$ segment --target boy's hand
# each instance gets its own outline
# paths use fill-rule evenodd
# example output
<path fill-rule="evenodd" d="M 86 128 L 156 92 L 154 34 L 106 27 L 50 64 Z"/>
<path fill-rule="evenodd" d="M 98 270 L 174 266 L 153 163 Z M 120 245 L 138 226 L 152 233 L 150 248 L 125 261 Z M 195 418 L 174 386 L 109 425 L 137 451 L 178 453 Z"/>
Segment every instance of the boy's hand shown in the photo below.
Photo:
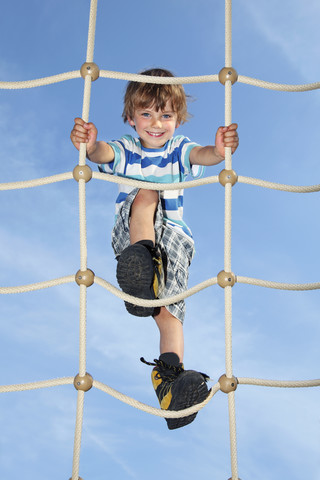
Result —
<path fill-rule="evenodd" d="M 232 154 L 235 152 L 239 144 L 239 140 L 237 131 L 238 125 L 234 123 L 227 127 L 219 127 L 216 134 L 215 142 L 215 146 L 219 155 L 223 158 L 225 158 L 225 147 L 231 147 Z"/>
<path fill-rule="evenodd" d="M 94 151 L 95 149 L 97 137 L 98 132 L 97 129 L 93 123 L 86 123 L 80 118 L 75 118 L 74 122 L 74 126 L 71 132 L 70 138 L 74 146 L 79 150 L 80 148 L 80 143 L 87 143 L 86 148 L 88 155 Z"/>

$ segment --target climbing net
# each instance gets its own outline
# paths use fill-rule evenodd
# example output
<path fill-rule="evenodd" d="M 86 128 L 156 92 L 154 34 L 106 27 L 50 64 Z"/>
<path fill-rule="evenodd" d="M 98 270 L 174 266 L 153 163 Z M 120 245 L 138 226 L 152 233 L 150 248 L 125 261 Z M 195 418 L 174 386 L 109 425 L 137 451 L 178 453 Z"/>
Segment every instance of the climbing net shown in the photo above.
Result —
<path fill-rule="evenodd" d="M 251 378 L 237 378 L 233 375 L 232 358 L 232 287 L 237 283 L 249 284 L 268 288 L 288 290 L 314 290 L 320 288 L 320 282 L 303 284 L 282 283 L 240 276 L 233 273 L 231 266 L 231 224 L 232 188 L 237 182 L 261 187 L 289 192 L 304 193 L 316 192 L 320 190 L 320 185 L 304 186 L 285 185 L 237 175 L 232 166 L 231 148 L 226 148 L 225 167 L 219 175 L 177 184 L 165 184 L 145 183 L 92 171 L 86 163 L 86 145 L 81 143 L 79 154 L 79 162 L 72 172 L 32 180 L 0 184 L 0 191 L 30 188 L 73 179 L 78 182 L 79 192 L 80 256 L 80 268 L 76 274 L 38 283 L 20 286 L 0 288 L 0 294 L 10 294 L 28 292 L 74 282 L 80 286 L 80 336 L 79 371 L 76 376 L 29 383 L 0 386 L 0 393 L 22 391 L 73 384 L 77 391 L 77 408 L 74 445 L 72 480 L 78 480 L 85 392 L 94 387 L 129 405 L 159 417 L 174 418 L 190 415 L 202 409 L 219 390 L 228 394 L 231 461 L 232 480 L 238 480 L 235 402 L 235 392 L 238 385 L 258 385 L 272 387 L 296 388 L 320 386 L 320 380 L 280 381 Z M 140 188 L 163 190 L 189 188 L 206 184 L 220 183 L 225 190 L 224 269 L 215 276 L 199 284 L 178 295 L 165 299 L 149 301 L 136 298 L 124 293 L 104 279 L 97 277 L 87 264 L 86 191 L 86 183 L 92 179 L 125 184 Z M 210 286 L 218 285 L 224 289 L 225 299 L 225 372 L 213 386 L 209 395 L 203 403 L 178 412 L 161 410 L 142 403 L 117 391 L 93 378 L 86 372 L 86 302 L 87 290 L 94 282 L 121 299 L 142 306 L 155 306 L 168 305 L 188 297 Z M 237 82 L 268 89 L 282 91 L 301 92 L 320 88 L 320 82 L 301 85 L 286 85 L 267 82 L 239 75 L 232 66 L 232 25 L 231 21 L 232 5 L 231 0 L 225 0 L 225 65 L 217 75 L 165 78 L 102 70 L 93 62 L 97 0 L 91 0 L 86 60 L 79 71 L 74 71 L 35 80 L 15 82 L 0 82 L 0 89 L 18 89 L 31 88 L 83 77 L 84 83 L 82 118 L 87 122 L 89 118 L 90 100 L 92 83 L 99 77 L 155 83 L 180 84 L 184 83 L 219 82 L 223 84 L 225 89 L 225 125 L 232 124 L 232 85 Z"/>

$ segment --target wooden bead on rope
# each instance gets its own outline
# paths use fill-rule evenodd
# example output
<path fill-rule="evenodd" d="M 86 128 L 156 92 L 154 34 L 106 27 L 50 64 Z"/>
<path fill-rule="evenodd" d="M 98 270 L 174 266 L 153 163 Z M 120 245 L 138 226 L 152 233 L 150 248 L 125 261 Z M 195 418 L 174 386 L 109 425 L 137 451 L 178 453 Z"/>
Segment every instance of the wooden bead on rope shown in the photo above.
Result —
<path fill-rule="evenodd" d="M 225 186 L 227 183 L 231 183 L 232 187 L 238 180 L 238 176 L 234 170 L 230 170 L 224 169 L 219 173 L 219 181 L 222 186 Z"/>
<path fill-rule="evenodd" d="M 220 287 L 224 288 L 228 286 L 234 286 L 234 285 L 236 281 L 236 277 L 234 273 L 232 272 L 226 272 L 223 270 L 224 271 L 220 271 L 217 276 L 217 282 Z"/>
<path fill-rule="evenodd" d="M 95 275 L 93 271 L 89 269 L 88 269 L 85 271 L 78 270 L 78 271 L 75 276 L 75 280 L 78 285 L 84 285 L 88 287 L 89 287 L 94 283 L 94 279 Z"/>
<path fill-rule="evenodd" d="M 82 165 L 84 166 L 77 165 L 73 170 L 73 178 L 77 181 L 79 182 L 80 178 L 81 179 L 85 180 L 86 183 L 91 180 L 92 176 L 92 169 L 87 165 Z"/>
<path fill-rule="evenodd" d="M 227 377 L 225 374 L 221 376 L 218 381 L 220 385 L 220 390 L 225 393 L 229 393 L 236 390 L 238 383 L 238 381 L 236 377 Z"/>
<path fill-rule="evenodd" d="M 93 382 L 93 377 L 88 373 L 86 373 L 85 376 L 80 376 L 78 373 L 74 379 L 74 387 L 78 390 L 84 391 L 86 392 L 92 388 Z"/>
<path fill-rule="evenodd" d="M 90 75 L 91 76 L 91 80 L 94 81 L 98 79 L 99 77 L 100 71 L 98 66 L 93 62 L 86 62 L 81 66 L 80 73 L 83 78 L 84 78 L 88 75 Z"/>
<path fill-rule="evenodd" d="M 237 72 L 234 68 L 230 67 L 225 67 L 221 69 L 219 73 L 219 80 L 221 84 L 225 85 L 226 81 L 231 81 L 231 84 L 233 84 L 238 80 L 238 76 Z"/>

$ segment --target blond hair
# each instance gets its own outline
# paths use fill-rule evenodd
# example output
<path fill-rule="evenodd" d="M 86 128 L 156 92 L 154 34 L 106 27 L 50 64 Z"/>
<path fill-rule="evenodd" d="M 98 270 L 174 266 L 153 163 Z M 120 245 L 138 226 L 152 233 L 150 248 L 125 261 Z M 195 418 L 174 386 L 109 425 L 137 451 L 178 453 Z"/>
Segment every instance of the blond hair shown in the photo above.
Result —
<path fill-rule="evenodd" d="M 173 85 L 161 84 L 145 83 L 130 81 L 127 86 L 124 98 L 124 109 L 122 115 L 124 122 L 134 117 L 134 113 L 137 108 L 143 109 L 151 107 L 156 109 L 156 111 L 163 110 L 170 99 L 173 111 L 177 114 L 177 123 L 183 123 L 187 121 L 189 117 L 187 110 L 187 96 L 182 85 Z M 141 72 L 142 75 L 165 77 L 175 77 L 169 70 L 154 68 Z"/>

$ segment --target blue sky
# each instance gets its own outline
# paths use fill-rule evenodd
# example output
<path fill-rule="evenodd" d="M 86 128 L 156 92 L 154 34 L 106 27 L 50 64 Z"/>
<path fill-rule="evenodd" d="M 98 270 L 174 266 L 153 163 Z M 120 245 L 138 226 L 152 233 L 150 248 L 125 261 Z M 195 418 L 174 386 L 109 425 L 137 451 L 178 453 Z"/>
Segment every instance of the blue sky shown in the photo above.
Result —
<path fill-rule="evenodd" d="M 140 412 L 94 389 L 86 394 L 80 473 L 83 480 L 122 479 L 202 478 L 227 479 L 231 476 L 228 428 L 227 396 L 219 392 L 191 426 L 170 433 L 162 419 Z M 224 1 L 164 0 L 160 3 L 99 0 L 94 61 L 103 69 L 134 72 L 153 66 L 164 66 L 180 76 L 214 74 L 224 66 Z M 292 194 L 238 184 L 233 188 L 232 270 L 238 275 L 291 283 L 319 282 L 318 233 L 319 194 Z M 319 292 L 287 292 L 237 284 L 233 290 L 233 367 L 235 376 L 293 380 L 319 378 Z M 302 185 L 320 184 L 319 149 L 319 90 L 302 93 L 283 93 L 237 84 L 233 87 L 233 119 L 239 123 L 240 146 L 232 162 L 238 174 L 287 184 Z M 236 393 L 239 478 L 320 480 L 319 388 L 295 390 L 240 386 Z M 76 182 L 70 181 L 43 187 L 1 193 L 0 286 L 13 286 L 41 281 L 75 273 L 79 267 L 78 198 Z M 1 297 L 0 352 L 1 384 L 18 383 L 75 375 L 78 371 L 78 318 L 79 288 L 75 285 L 65 285 L 37 292 Z M 0 92 L 1 159 L 0 182 L 31 179 L 72 170 L 79 158 L 69 139 L 74 117 L 82 114 L 83 80 L 79 79 L 37 89 Z M 320 7 L 317 1 L 238 0 L 233 7 L 233 64 L 239 74 L 279 83 L 302 84 L 320 80 L 318 23 Z M 2 479 L 51 480 L 71 477 L 76 393 L 71 386 L 28 392 L 0 395 L 0 475 Z M 89 6 L 89 0 L 58 0 L 50 2 L 12 0 L 2 5 L 1 32 L 0 81 L 14 81 L 38 78 L 78 69 L 85 60 Z M 140 355 L 150 360 L 158 356 L 158 332 L 152 320 L 129 317 L 120 301 L 97 285 L 88 289 L 88 370 L 94 378 L 150 405 L 158 406 L 149 378 L 150 369 L 139 362 Z M 216 381 L 224 371 L 224 292 L 216 285 L 187 300 L 185 328 L 185 367 L 207 372 Z M 223 267 L 223 227 L 224 193 L 220 184 L 188 190 L 185 195 L 185 216 L 194 233 L 197 252 L 190 271 L 190 287 L 218 273 Z M 87 185 L 88 245 L 88 265 L 99 276 L 115 283 L 115 263 L 110 245 L 116 186 L 93 180 Z M 189 105 L 193 118 L 179 130 L 202 145 L 213 143 L 216 128 L 224 122 L 224 89 L 219 83 L 185 86 L 195 100 Z M 121 118 L 124 81 L 100 79 L 93 84 L 90 118 L 98 127 L 100 138 L 112 139 L 130 131 Z M 219 173 L 220 167 L 207 170 L 208 176 Z"/>

